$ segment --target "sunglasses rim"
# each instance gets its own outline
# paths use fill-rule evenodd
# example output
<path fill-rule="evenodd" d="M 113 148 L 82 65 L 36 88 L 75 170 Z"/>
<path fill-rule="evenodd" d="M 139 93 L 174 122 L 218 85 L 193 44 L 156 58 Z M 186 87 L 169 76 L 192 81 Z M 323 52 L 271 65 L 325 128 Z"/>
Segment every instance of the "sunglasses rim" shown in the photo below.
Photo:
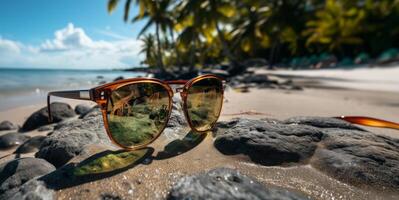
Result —
<path fill-rule="evenodd" d="M 183 89 L 180 93 L 183 103 L 183 111 L 186 120 L 189 125 L 191 130 L 199 133 L 203 133 L 208 131 L 212 129 L 216 124 L 217 120 L 212 124 L 209 129 L 202 131 L 197 130 L 193 125 L 188 115 L 187 106 L 186 99 L 187 101 L 187 92 L 191 87 L 195 83 L 201 80 L 208 78 L 212 78 L 216 79 L 222 83 L 222 95 L 221 104 L 218 115 L 218 119 L 220 116 L 221 110 L 223 106 L 223 99 L 224 95 L 223 84 L 224 79 L 212 74 L 206 74 L 194 78 L 187 81 L 173 81 L 169 82 L 154 78 L 138 78 L 126 79 L 113 82 L 109 83 L 93 88 L 94 100 L 100 107 L 104 123 L 104 127 L 110 140 L 116 145 L 124 149 L 129 150 L 135 150 L 143 148 L 149 145 L 159 138 L 167 126 L 172 112 L 173 106 L 173 97 L 174 93 L 170 85 L 177 84 L 184 84 Z M 114 139 L 110 130 L 109 127 L 107 112 L 107 107 L 110 95 L 114 91 L 124 86 L 139 83 L 153 83 L 158 84 L 162 86 L 168 91 L 169 103 L 169 107 L 168 116 L 166 122 L 164 126 L 154 138 L 148 142 L 139 145 L 133 146 L 126 146 L 121 144 Z M 107 95 L 102 95 L 102 93 L 107 93 Z M 105 96 L 107 98 L 101 98 Z"/>
<path fill-rule="evenodd" d="M 224 95 L 224 89 L 222 80 L 219 78 L 215 76 L 204 76 L 197 79 L 190 80 L 185 86 L 184 91 L 185 92 L 180 94 L 182 94 L 183 108 L 183 110 L 186 120 L 188 123 L 191 129 L 195 131 L 195 132 L 202 133 L 207 132 L 213 129 L 217 122 L 220 116 L 223 105 Z M 220 107 L 218 111 L 217 119 L 211 124 L 210 123 L 210 128 L 209 128 L 205 130 L 198 130 L 193 124 L 189 115 L 188 110 L 187 102 L 188 94 L 189 89 L 196 83 L 199 81 L 203 80 L 206 79 L 216 79 L 221 82 L 222 87 L 221 88 L 222 97 L 220 101 Z"/>
<path fill-rule="evenodd" d="M 122 84 L 119 85 L 112 90 L 110 94 L 120 88 L 129 85 L 144 83 L 148 83 L 157 84 L 163 87 L 168 93 L 168 115 L 166 119 L 166 121 L 163 126 L 155 136 L 149 141 L 139 145 L 129 146 L 124 145 L 117 141 L 116 140 L 113 136 L 109 127 L 109 122 L 108 118 L 107 109 L 102 109 L 102 114 L 105 128 L 108 136 L 113 143 L 122 148 L 130 150 L 135 150 L 143 148 L 147 146 L 156 140 L 163 132 L 165 128 L 166 128 L 170 118 L 172 110 L 172 99 L 171 92 L 170 94 L 171 89 L 169 85 L 165 85 L 155 80 L 141 80 L 133 82 L 129 82 Z M 110 100 L 111 96 L 108 96 L 106 105 L 107 103 L 107 106 Z"/>

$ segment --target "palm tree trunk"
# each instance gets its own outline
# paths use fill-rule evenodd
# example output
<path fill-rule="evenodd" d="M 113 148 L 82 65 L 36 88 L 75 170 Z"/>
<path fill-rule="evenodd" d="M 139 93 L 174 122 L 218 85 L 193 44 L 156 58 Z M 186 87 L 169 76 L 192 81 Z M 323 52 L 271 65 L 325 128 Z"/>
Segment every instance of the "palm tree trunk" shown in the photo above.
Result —
<path fill-rule="evenodd" d="M 190 50 L 190 61 L 189 72 L 195 71 L 194 70 L 195 63 L 195 59 L 196 43 L 195 36 L 193 36 L 192 43 Z"/>
<path fill-rule="evenodd" d="M 223 52 L 225 55 L 229 60 L 229 61 L 233 61 L 234 59 L 227 45 L 227 43 L 226 39 L 225 39 L 223 34 L 217 22 L 216 24 L 216 28 L 218 35 L 220 42 L 221 40 L 222 48 Z"/>
<path fill-rule="evenodd" d="M 219 40 L 221 41 L 223 54 L 226 56 L 229 61 L 230 67 L 229 71 L 230 75 L 235 75 L 240 73 L 244 71 L 245 70 L 244 66 L 238 63 L 232 54 L 227 44 L 227 42 L 225 38 L 224 37 L 223 33 L 220 28 L 217 22 L 216 24 L 215 24 L 218 35 Z"/>
<path fill-rule="evenodd" d="M 182 72 L 183 68 L 181 63 L 180 60 L 180 53 L 178 49 L 176 41 L 174 37 L 174 33 L 173 30 L 170 30 L 170 34 L 173 46 L 174 50 L 175 48 L 176 56 L 176 65 L 178 65 L 179 71 Z"/>
<path fill-rule="evenodd" d="M 269 56 L 269 69 L 271 69 L 274 64 L 274 56 L 277 44 L 277 42 L 273 42 L 272 45 L 272 46 Z"/>
<path fill-rule="evenodd" d="M 157 55 L 158 53 L 157 58 L 158 64 L 162 74 L 163 73 L 165 72 L 165 69 L 163 63 L 162 54 L 161 47 L 162 49 L 161 45 L 159 33 L 159 25 L 160 24 L 156 23 L 156 31 L 157 47 Z"/>

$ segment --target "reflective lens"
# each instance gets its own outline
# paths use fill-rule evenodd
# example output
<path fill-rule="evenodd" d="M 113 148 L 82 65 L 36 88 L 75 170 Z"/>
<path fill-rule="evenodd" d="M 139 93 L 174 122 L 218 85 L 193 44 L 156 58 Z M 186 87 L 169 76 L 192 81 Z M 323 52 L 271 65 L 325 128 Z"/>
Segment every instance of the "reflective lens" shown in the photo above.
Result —
<path fill-rule="evenodd" d="M 219 116 L 222 105 L 223 97 L 223 86 L 222 81 L 216 78 L 207 78 L 194 82 L 191 86 L 187 92 L 187 98 L 186 102 L 187 106 L 187 115 L 194 129 L 198 131 L 205 131 L 210 130 L 217 120 Z"/>
<path fill-rule="evenodd" d="M 170 99 L 168 91 L 165 87 L 157 83 L 136 83 L 134 84 L 127 85 L 113 91 L 108 101 L 107 116 L 109 131 L 115 141 L 119 144 L 125 147 L 131 147 L 148 144 L 159 135 L 166 125 L 171 108 L 169 104 Z"/>

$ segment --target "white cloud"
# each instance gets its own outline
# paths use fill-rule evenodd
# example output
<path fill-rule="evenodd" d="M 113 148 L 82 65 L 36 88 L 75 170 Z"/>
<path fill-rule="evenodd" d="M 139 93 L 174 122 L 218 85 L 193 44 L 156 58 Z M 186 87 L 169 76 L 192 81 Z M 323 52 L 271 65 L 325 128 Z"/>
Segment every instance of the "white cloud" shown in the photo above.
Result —
<path fill-rule="evenodd" d="M 0 36 L 0 55 L 8 54 L 12 54 L 19 53 L 20 51 L 19 45 L 18 43 L 11 40 L 2 39 Z"/>
<path fill-rule="evenodd" d="M 70 22 L 65 28 L 55 31 L 54 38 L 45 40 L 41 45 L 36 46 L 32 46 L 15 41 L 0 38 L 0 67 L 33 67 L 38 68 L 42 67 L 65 68 L 89 68 L 93 69 L 104 68 L 122 68 L 134 66 L 139 64 L 142 57 L 138 54 L 141 44 L 139 40 L 124 38 L 120 38 L 115 41 L 94 40 L 89 37 L 82 28 L 76 27 Z"/>

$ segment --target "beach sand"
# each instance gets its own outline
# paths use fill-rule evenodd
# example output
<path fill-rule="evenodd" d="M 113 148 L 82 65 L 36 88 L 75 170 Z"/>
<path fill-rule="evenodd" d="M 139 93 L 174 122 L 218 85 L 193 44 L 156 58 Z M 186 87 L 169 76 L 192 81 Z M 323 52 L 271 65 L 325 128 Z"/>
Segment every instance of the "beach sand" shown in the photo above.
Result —
<path fill-rule="evenodd" d="M 217 167 L 229 167 L 237 169 L 243 173 L 254 177 L 263 184 L 277 186 L 304 193 L 315 199 L 393 199 L 399 196 L 388 191 L 374 191 L 370 188 L 360 188 L 343 183 L 327 176 L 308 165 L 287 167 L 266 167 L 254 164 L 241 156 L 226 156 L 217 151 L 213 146 L 213 139 L 209 133 L 201 143 L 189 151 L 177 156 L 166 159 L 154 160 L 151 164 L 143 165 L 138 165 L 124 172 L 111 177 L 77 185 L 57 191 L 57 198 L 62 199 L 77 198 L 82 199 L 98 198 L 98 194 L 105 192 L 126 195 L 120 197 L 125 198 L 157 199 L 166 197 L 171 184 L 184 175 L 194 174 Z M 225 93 L 225 101 L 220 120 L 228 120 L 235 117 L 284 119 L 295 116 L 324 116 L 328 117 L 345 115 L 368 116 L 387 120 L 398 121 L 399 105 L 399 93 L 384 91 L 370 91 L 346 89 L 306 89 L 297 91 L 262 89 L 251 89 L 246 93 L 239 93 L 228 87 Z M 45 99 L 41 104 L 16 108 L 0 112 L 0 121 L 5 120 L 21 125 L 31 113 L 45 105 Z M 399 131 L 378 128 L 362 127 L 373 132 L 399 138 Z M 161 136 L 159 140 L 152 145 L 155 150 L 153 155 L 162 150 L 167 138 Z M 79 103 L 88 103 L 84 101 L 63 100 L 73 106 Z M 46 132 L 33 131 L 25 134 L 32 135 L 46 135 Z M 0 152 L 1 157 L 11 153 L 16 149 Z M 3 158 L 0 162 L 12 159 L 13 155 Z M 132 188 L 132 193 L 126 187 Z"/>

